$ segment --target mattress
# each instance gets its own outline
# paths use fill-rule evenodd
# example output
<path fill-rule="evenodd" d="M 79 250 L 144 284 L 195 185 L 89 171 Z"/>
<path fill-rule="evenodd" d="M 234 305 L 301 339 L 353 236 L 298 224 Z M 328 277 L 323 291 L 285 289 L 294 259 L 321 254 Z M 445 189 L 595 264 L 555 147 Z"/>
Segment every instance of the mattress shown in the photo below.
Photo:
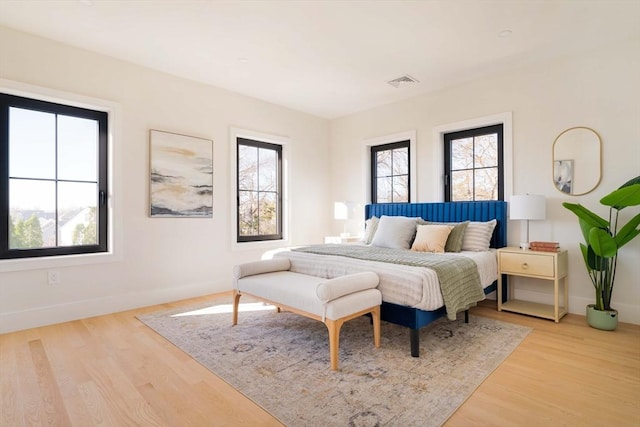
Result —
<path fill-rule="evenodd" d="M 427 268 L 373 261 L 368 261 L 340 256 L 324 255 L 286 250 L 273 253 L 273 257 L 287 257 L 291 263 L 291 271 L 329 279 L 349 274 L 365 271 L 372 271 L 377 273 L 380 279 L 378 288 L 381 292 L 383 301 L 429 311 L 436 310 L 444 305 L 438 277 L 434 270 Z M 483 288 L 490 286 L 497 278 L 497 263 L 496 250 L 492 250 L 481 252 L 464 251 L 459 253 L 451 253 L 450 256 L 464 256 L 470 258 L 476 263 Z"/>

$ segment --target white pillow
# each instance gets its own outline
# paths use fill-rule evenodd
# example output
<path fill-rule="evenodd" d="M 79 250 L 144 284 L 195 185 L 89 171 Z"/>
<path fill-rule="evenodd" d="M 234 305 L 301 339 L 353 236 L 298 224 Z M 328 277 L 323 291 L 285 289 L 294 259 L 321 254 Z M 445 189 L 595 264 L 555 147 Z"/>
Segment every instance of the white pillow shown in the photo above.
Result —
<path fill-rule="evenodd" d="M 447 239 L 451 231 L 454 227 L 447 225 L 418 225 L 417 228 L 416 236 L 411 248 L 412 251 L 430 252 L 437 253 L 444 253 Z"/>
<path fill-rule="evenodd" d="M 416 231 L 417 222 L 416 218 L 412 218 L 400 216 L 381 216 L 377 229 L 371 243 L 372 246 L 392 248 L 409 249 L 411 242 Z"/>
<path fill-rule="evenodd" d="M 379 217 L 374 216 L 369 219 L 365 221 L 365 230 L 362 242 L 366 244 L 371 244 L 373 238 L 377 229 L 379 221 Z"/>
<path fill-rule="evenodd" d="M 465 231 L 462 244 L 462 251 L 489 251 L 491 238 L 495 227 L 498 221 L 494 219 L 487 222 L 470 222 Z"/>

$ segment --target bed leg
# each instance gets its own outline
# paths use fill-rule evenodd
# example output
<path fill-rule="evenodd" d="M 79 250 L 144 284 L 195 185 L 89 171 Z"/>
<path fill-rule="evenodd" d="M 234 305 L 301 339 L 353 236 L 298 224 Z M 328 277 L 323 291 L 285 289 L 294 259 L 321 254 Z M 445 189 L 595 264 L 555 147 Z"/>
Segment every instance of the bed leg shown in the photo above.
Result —
<path fill-rule="evenodd" d="M 414 357 L 419 357 L 419 329 L 410 328 L 410 338 L 411 356 Z"/>
<path fill-rule="evenodd" d="M 465 318 L 464 322 L 468 324 L 469 322 L 469 310 L 465 310 L 464 315 L 465 313 Z"/>

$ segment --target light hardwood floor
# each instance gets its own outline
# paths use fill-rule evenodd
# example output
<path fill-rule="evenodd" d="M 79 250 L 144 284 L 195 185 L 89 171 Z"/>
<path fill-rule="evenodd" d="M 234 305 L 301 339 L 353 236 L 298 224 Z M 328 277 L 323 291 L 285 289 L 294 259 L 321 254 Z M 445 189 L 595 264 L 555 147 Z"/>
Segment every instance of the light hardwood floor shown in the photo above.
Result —
<path fill-rule="evenodd" d="M 0 335 L 0 425 L 4 427 L 40 425 L 63 426 L 148 426 L 280 426 L 279 422 L 255 404 L 136 319 L 137 314 L 213 300 L 221 295 L 204 297 L 12 333 Z M 497 368 L 447 422 L 447 426 L 466 426 L 563 425 L 572 426 L 601 425 L 640 426 L 640 326 L 623 324 L 614 332 L 597 331 L 586 326 L 584 317 L 569 314 L 559 323 L 495 310 L 495 304 L 486 302 L 471 313 L 532 327 L 533 331 L 502 365 Z"/>

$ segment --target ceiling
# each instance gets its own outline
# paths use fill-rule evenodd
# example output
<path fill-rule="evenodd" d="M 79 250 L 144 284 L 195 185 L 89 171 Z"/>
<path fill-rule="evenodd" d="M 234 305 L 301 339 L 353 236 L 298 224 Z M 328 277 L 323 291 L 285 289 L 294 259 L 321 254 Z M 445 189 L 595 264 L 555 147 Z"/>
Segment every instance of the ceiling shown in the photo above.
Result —
<path fill-rule="evenodd" d="M 330 119 L 460 84 L 480 77 L 510 70 L 640 36 L 640 0 L 539 0 L 325 1 L 284 1 L 94 0 L 40 1 L 0 0 L 0 25 L 34 34 L 308 113 Z M 419 83 L 394 87 L 386 82 L 405 75 L 418 79 Z"/>

